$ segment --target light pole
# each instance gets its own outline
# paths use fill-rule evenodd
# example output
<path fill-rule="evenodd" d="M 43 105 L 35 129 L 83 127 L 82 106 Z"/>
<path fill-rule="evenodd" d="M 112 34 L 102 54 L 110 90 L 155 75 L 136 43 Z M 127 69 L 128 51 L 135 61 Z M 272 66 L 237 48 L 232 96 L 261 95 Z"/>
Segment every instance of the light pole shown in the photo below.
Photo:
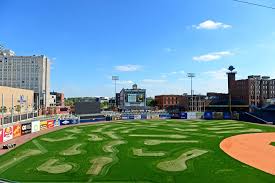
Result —
<path fill-rule="evenodd" d="M 115 83 L 115 99 L 116 97 L 116 81 L 120 80 L 119 79 L 119 76 L 112 76 L 112 79 Z"/>
<path fill-rule="evenodd" d="M 187 75 L 191 80 L 191 111 L 193 111 L 194 104 L 193 101 L 193 78 L 195 77 L 195 73 L 188 73 Z"/>

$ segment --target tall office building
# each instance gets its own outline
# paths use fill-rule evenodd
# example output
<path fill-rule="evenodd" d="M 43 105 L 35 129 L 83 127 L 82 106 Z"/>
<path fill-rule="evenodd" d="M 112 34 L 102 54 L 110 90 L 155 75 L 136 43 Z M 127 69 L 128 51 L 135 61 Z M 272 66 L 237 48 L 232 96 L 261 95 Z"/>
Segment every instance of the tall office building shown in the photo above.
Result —
<path fill-rule="evenodd" d="M 47 57 L 43 55 L 39 56 L 16 56 L 14 52 L 10 50 L 0 50 L 0 85 L 5 86 L 24 89 L 29 89 L 34 91 L 34 101 L 41 107 L 49 107 L 50 91 L 50 61 Z"/>

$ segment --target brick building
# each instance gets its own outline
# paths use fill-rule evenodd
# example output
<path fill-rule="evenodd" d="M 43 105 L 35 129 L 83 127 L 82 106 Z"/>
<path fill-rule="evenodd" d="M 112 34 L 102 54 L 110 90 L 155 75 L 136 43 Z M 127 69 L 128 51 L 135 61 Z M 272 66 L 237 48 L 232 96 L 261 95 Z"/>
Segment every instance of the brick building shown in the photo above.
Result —
<path fill-rule="evenodd" d="M 266 76 L 254 75 L 248 76 L 248 78 L 247 79 L 237 80 L 235 79 L 236 73 L 237 72 L 229 72 L 228 75 L 228 91 L 230 95 L 231 93 L 232 100 L 239 100 L 250 106 L 256 106 L 260 107 L 263 106 L 266 100 L 269 99 L 275 98 L 275 79 L 270 79 L 270 77 Z"/>
<path fill-rule="evenodd" d="M 188 104 L 187 98 L 185 96 L 181 95 L 157 95 L 159 96 L 155 96 L 155 98 L 157 105 L 159 108 L 160 109 L 165 109 L 172 106 L 187 106 Z"/>

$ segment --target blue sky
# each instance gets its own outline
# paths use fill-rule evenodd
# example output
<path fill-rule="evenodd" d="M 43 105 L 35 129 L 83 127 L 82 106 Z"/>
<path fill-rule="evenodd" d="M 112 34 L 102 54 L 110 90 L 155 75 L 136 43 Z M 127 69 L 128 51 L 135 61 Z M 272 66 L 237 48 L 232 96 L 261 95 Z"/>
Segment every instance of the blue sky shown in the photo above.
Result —
<path fill-rule="evenodd" d="M 269 75 L 275 77 L 275 14 L 274 10 L 240 4 L 231 0 L 77 0 L 0 0 L 1 14 L 0 42 L 20 55 L 44 54 L 52 60 L 51 73 L 51 90 L 64 92 L 66 97 L 73 96 L 114 96 L 114 85 L 111 79 L 111 75 L 118 75 L 120 79 L 117 88 L 130 88 L 133 83 L 137 83 L 141 87 L 146 88 L 149 96 L 164 94 L 181 94 L 185 92 L 190 92 L 190 81 L 186 76 L 189 71 L 197 74 L 194 80 L 194 92 L 203 94 L 208 91 L 219 92 L 227 92 L 227 85 L 225 73 L 229 65 L 234 65 L 238 73 L 238 78 L 245 78 L 251 74 Z M 275 6 L 274 0 L 248 0 L 252 2 Z"/>

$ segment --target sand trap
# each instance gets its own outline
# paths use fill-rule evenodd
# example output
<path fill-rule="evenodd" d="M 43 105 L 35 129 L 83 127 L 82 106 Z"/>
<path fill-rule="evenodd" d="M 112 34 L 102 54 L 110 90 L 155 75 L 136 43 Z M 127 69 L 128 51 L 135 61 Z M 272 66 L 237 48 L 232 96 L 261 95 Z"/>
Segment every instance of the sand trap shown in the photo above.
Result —
<path fill-rule="evenodd" d="M 50 159 L 44 163 L 37 168 L 38 171 L 47 172 L 47 173 L 56 174 L 64 173 L 70 171 L 73 167 L 72 165 L 65 163 L 60 163 L 58 159 Z M 56 164 L 58 165 L 55 165 Z"/>
<path fill-rule="evenodd" d="M 43 153 L 41 154 L 44 154 L 48 152 L 48 150 L 41 145 L 37 140 L 32 140 L 33 144 Z"/>
<path fill-rule="evenodd" d="M 69 140 L 75 139 L 77 138 L 73 136 L 75 135 L 67 135 L 67 136 L 59 138 L 41 138 L 41 140 L 49 142 L 57 142 Z"/>
<path fill-rule="evenodd" d="M 133 153 L 135 156 L 139 156 L 143 157 L 141 156 L 148 157 L 156 157 L 165 156 L 166 153 L 161 151 L 151 152 L 144 152 L 144 151 L 143 149 L 139 149 L 133 148 Z"/>
<path fill-rule="evenodd" d="M 275 141 L 275 133 L 256 133 L 254 134 L 244 134 L 230 137 L 223 140 L 220 144 L 220 148 L 226 153 L 233 158 L 241 162 L 260 170 L 270 174 L 275 175 L 275 147 L 270 143 Z"/>
<path fill-rule="evenodd" d="M 86 174 L 94 175 L 96 176 L 100 174 L 104 174 L 103 173 L 102 171 L 105 166 L 113 162 L 113 158 L 109 157 L 99 157 L 97 158 L 96 158 L 90 161 L 92 164 L 91 168 L 88 170 Z M 105 170 L 106 172 L 108 171 L 106 170 Z"/>
<path fill-rule="evenodd" d="M 102 132 L 102 134 L 106 135 L 112 139 L 117 140 L 122 138 L 114 133 L 116 132 L 110 131 L 106 132 Z"/>
<path fill-rule="evenodd" d="M 103 139 L 103 137 L 98 136 L 100 135 L 92 134 L 87 135 L 92 138 L 87 139 L 90 141 L 102 141 Z"/>
<path fill-rule="evenodd" d="M 172 172 L 176 172 L 183 171 L 187 169 L 186 161 L 197 157 L 202 155 L 208 152 L 209 151 L 203 150 L 194 149 L 194 150 L 189 151 L 184 153 L 176 159 L 172 160 L 164 161 L 157 164 L 157 168 L 158 168 L 164 171 Z"/>
<path fill-rule="evenodd" d="M 172 135 L 174 134 L 170 135 L 165 135 L 167 134 L 159 135 L 144 134 L 131 134 L 128 136 L 133 137 L 146 137 L 161 138 L 165 138 L 180 139 L 187 138 L 187 136 L 183 135 Z"/>
<path fill-rule="evenodd" d="M 197 129 L 184 129 L 178 128 L 174 128 L 175 130 L 185 132 L 194 132 L 199 130 Z"/>
<path fill-rule="evenodd" d="M 26 150 L 21 153 L 14 156 L 13 158 L 8 160 L 4 162 L 1 162 L 0 167 L 0 173 L 2 173 L 15 165 L 32 156 L 38 155 L 43 153 L 39 150 L 29 149 L 27 150 Z"/>
<path fill-rule="evenodd" d="M 145 140 L 144 143 L 146 145 L 157 145 L 167 143 L 173 144 L 180 143 L 199 143 L 199 141 L 195 140 Z"/>
<path fill-rule="evenodd" d="M 83 130 L 75 127 L 74 128 L 68 129 L 65 131 L 68 132 L 77 134 L 81 134 L 83 131 Z"/>
<path fill-rule="evenodd" d="M 118 150 L 114 147 L 122 144 L 126 144 L 126 141 L 118 140 L 114 140 L 116 141 L 111 141 L 105 145 L 103 147 L 103 151 L 109 153 L 118 152 Z"/>
<path fill-rule="evenodd" d="M 67 156 L 71 156 L 81 154 L 82 152 L 83 151 L 79 150 L 79 146 L 80 147 L 84 144 L 76 144 L 63 151 L 59 153 L 60 155 Z"/>
<path fill-rule="evenodd" d="M 220 131 L 212 132 L 218 134 L 235 133 L 242 133 L 257 132 L 262 132 L 262 130 L 260 129 L 256 129 L 250 128 L 252 129 L 238 130 L 232 130 L 224 131 Z"/>

